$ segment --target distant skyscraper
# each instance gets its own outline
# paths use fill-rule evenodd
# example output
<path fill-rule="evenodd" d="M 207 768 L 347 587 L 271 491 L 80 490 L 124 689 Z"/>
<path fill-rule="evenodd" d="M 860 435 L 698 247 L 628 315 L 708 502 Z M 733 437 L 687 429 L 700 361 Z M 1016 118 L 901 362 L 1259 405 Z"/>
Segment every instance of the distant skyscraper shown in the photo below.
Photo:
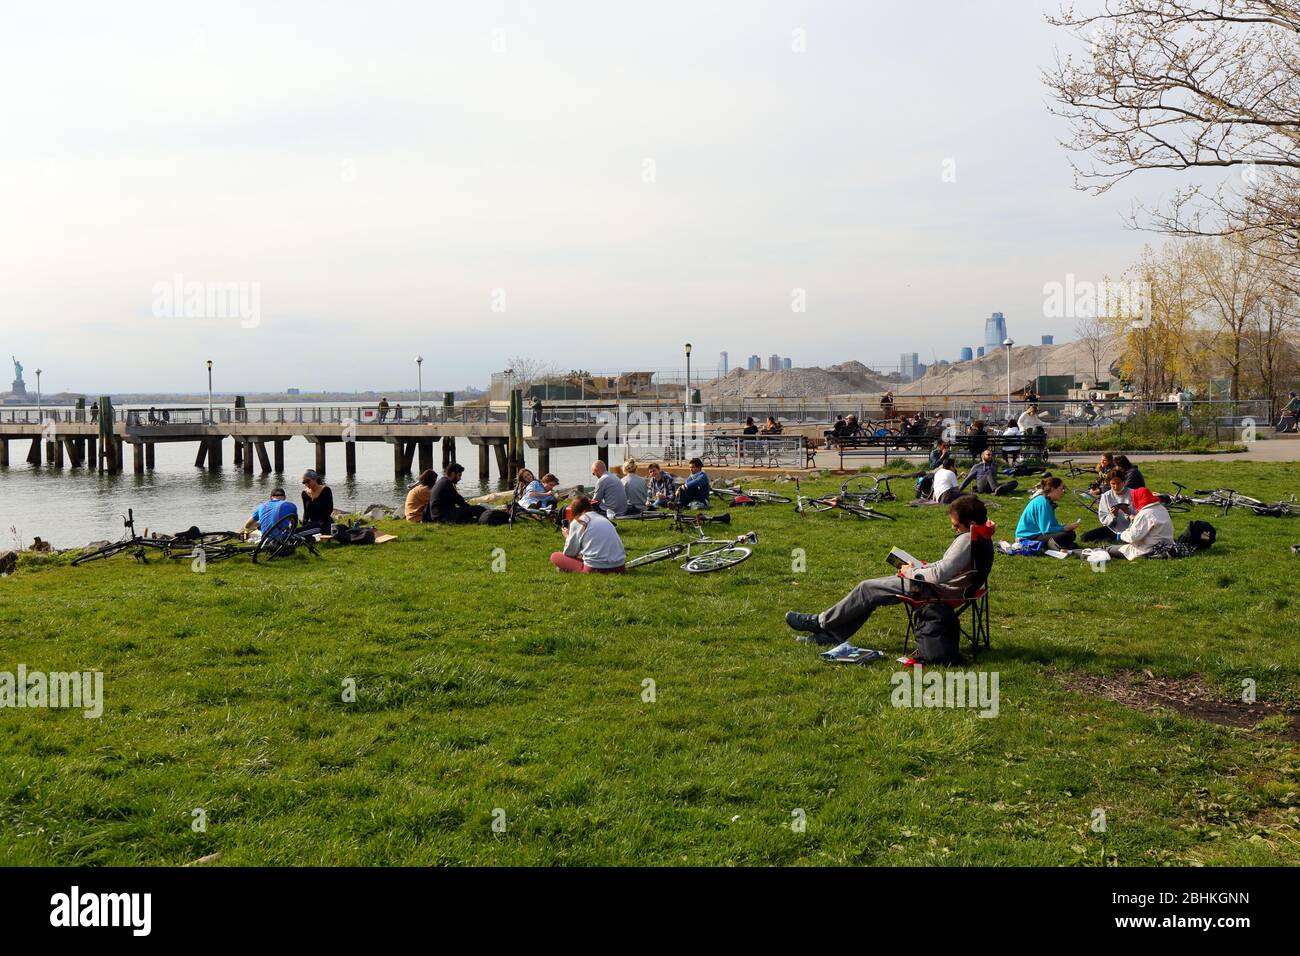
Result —
<path fill-rule="evenodd" d="M 781 357 L 774 353 L 769 356 L 768 361 L 768 371 L 777 371 L 781 369 Z"/>
<path fill-rule="evenodd" d="M 973 349 L 970 347 L 962 347 L 960 353 L 960 361 L 970 361 L 973 357 Z"/>
<path fill-rule="evenodd" d="M 748 370 L 761 370 L 761 359 L 757 354 L 753 354 L 748 358 L 747 365 Z"/>
<path fill-rule="evenodd" d="M 727 351 L 721 351 L 719 358 L 719 376 L 726 376 L 729 370 L 729 357 Z"/>
<path fill-rule="evenodd" d="M 984 357 L 985 353 L 985 346 L 978 346 L 976 350 L 976 357 L 980 358 Z"/>
<path fill-rule="evenodd" d="M 995 350 L 1001 347 L 1003 342 L 1007 337 L 1007 327 L 1003 312 L 994 312 L 985 324 L 985 345 L 988 350 Z"/>
<path fill-rule="evenodd" d="M 1041 335 L 1041 345 L 1054 345 L 1054 335 Z"/>
<path fill-rule="evenodd" d="M 900 372 L 903 378 L 909 381 L 919 377 L 920 369 L 918 361 L 918 353 L 902 353 L 900 356 Z"/>
<path fill-rule="evenodd" d="M 783 357 L 781 361 L 781 365 L 782 369 L 792 369 L 792 359 L 789 357 Z"/>

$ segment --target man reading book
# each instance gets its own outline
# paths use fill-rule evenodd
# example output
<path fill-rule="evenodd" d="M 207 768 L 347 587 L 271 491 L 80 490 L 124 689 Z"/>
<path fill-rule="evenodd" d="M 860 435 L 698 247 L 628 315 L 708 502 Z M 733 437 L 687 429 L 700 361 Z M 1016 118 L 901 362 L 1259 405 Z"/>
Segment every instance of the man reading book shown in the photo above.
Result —
<path fill-rule="evenodd" d="M 861 628 L 877 607 L 897 603 L 903 595 L 913 597 L 962 598 L 986 576 L 992 564 L 994 524 L 988 522 L 985 504 L 975 495 L 963 495 L 949 504 L 949 515 L 955 539 L 940 560 L 932 564 L 909 563 L 905 552 L 893 551 L 891 563 L 898 563 L 899 569 L 895 575 L 862 581 L 844 599 L 820 614 L 787 613 L 786 621 L 795 630 L 807 632 L 796 639 L 803 642 L 836 645 L 848 640 Z"/>

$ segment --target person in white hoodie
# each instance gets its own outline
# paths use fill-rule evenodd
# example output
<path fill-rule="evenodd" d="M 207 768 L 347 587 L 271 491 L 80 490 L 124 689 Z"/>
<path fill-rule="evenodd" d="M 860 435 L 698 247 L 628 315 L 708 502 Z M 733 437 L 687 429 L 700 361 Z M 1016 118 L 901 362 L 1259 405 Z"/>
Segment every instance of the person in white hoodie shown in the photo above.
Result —
<path fill-rule="evenodd" d="M 550 562 L 562 572 L 621 573 L 625 570 L 626 559 L 625 550 L 614 524 L 603 515 L 594 510 L 595 506 L 589 497 L 580 494 L 571 505 L 569 522 L 565 529 L 566 543 L 563 551 L 551 553 Z"/>
<path fill-rule="evenodd" d="M 1152 491 L 1146 488 L 1138 488 L 1131 491 L 1132 504 L 1136 512 L 1128 526 L 1120 535 L 1121 544 L 1108 548 L 1108 554 L 1113 558 L 1122 558 L 1133 560 L 1143 557 L 1162 546 L 1172 546 L 1174 542 L 1174 528 L 1168 511 Z"/>

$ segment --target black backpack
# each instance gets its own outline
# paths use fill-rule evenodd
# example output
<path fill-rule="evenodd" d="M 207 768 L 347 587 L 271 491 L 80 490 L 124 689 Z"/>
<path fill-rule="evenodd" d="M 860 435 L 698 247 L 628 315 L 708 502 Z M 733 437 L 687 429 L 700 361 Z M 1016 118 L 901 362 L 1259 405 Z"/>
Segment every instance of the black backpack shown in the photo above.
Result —
<path fill-rule="evenodd" d="M 1187 545 L 1199 551 L 1209 548 L 1216 541 L 1216 530 L 1211 524 L 1202 520 L 1192 520 L 1177 541 L 1181 544 Z"/>
<path fill-rule="evenodd" d="M 956 612 L 944 603 L 930 603 L 920 607 L 914 614 L 916 647 L 912 655 L 915 661 L 928 664 L 963 664 L 964 660 L 959 650 L 960 628 Z"/>
<path fill-rule="evenodd" d="M 375 529 L 357 524 L 348 525 L 338 524 L 334 527 L 333 539 L 335 543 L 344 545 L 369 544 L 374 544 L 376 537 Z"/>

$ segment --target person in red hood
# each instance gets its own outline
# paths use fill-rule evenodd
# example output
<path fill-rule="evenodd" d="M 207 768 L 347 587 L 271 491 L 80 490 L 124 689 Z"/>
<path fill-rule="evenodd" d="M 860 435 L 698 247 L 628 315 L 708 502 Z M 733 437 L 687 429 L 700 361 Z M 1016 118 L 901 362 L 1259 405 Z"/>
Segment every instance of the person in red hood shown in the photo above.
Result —
<path fill-rule="evenodd" d="M 898 602 L 901 596 L 953 598 L 960 599 L 983 584 L 993 563 L 993 524 L 988 522 L 986 505 L 975 495 L 964 495 L 955 499 L 948 508 L 955 539 L 938 562 L 917 566 L 904 564 L 895 575 L 862 581 L 841 601 L 821 614 L 787 613 L 786 621 L 795 630 L 807 632 L 796 639 L 802 642 L 824 644 L 840 644 L 850 639 L 865 623 L 876 608 Z"/>
<path fill-rule="evenodd" d="M 1160 546 L 1174 544 L 1174 531 L 1172 521 L 1167 510 L 1154 493 L 1144 487 L 1133 489 L 1131 493 L 1132 505 L 1135 513 L 1129 525 L 1120 535 L 1121 544 L 1106 549 L 1111 557 L 1133 560 L 1145 556 Z"/>

